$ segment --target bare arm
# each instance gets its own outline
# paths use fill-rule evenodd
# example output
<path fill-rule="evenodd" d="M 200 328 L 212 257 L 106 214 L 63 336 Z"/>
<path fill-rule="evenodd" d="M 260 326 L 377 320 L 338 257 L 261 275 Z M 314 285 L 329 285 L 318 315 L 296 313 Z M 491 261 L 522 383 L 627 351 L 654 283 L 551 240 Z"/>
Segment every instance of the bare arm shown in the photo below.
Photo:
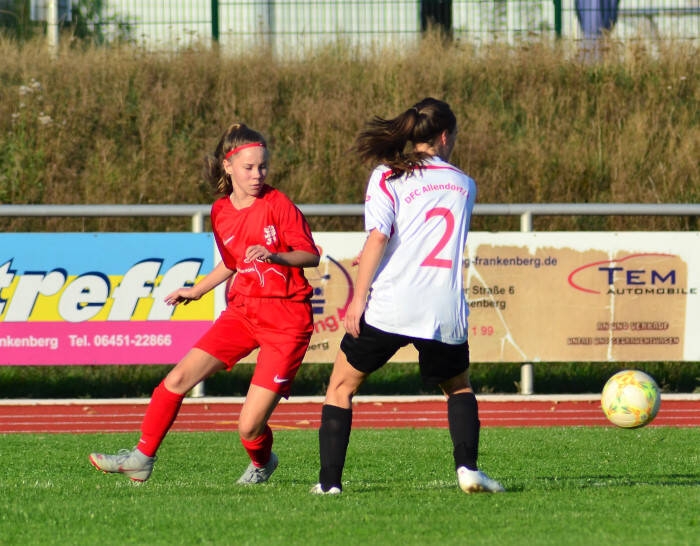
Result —
<path fill-rule="evenodd" d="M 360 255 L 358 274 L 355 284 L 355 290 L 354 295 L 344 318 L 344 324 L 347 331 L 354 337 L 359 336 L 360 320 L 365 308 L 370 288 L 380 262 L 385 252 L 389 238 L 374 228 L 369 234 Z"/>
<path fill-rule="evenodd" d="M 205 294 L 229 278 L 236 272 L 226 267 L 222 260 L 214 269 L 192 287 L 184 287 L 177 290 L 166 296 L 165 301 L 168 305 L 176 305 L 180 303 L 186 304 L 194 300 L 198 300 Z"/>
<path fill-rule="evenodd" d="M 261 245 L 253 245 L 246 250 L 246 261 L 251 261 L 258 260 L 280 265 L 303 268 L 308 267 L 315 267 L 319 264 L 320 258 L 318 255 L 308 252 L 300 250 L 294 250 L 286 252 L 272 253 L 265 247 Z"/>

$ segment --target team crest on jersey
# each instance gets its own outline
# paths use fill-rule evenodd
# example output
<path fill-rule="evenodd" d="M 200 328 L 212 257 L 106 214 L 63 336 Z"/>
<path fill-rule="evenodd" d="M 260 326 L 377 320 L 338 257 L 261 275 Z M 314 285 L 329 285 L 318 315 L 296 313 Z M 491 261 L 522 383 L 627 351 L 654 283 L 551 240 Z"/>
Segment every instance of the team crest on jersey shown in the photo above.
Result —
<path fill-rule="evenodd" d="M 264 228 L 264 234 L 265 240 L 267 245 L 273 245 L 277 243 L 277 235 L 276 230 L 274 225 L 269 225 Z"/>

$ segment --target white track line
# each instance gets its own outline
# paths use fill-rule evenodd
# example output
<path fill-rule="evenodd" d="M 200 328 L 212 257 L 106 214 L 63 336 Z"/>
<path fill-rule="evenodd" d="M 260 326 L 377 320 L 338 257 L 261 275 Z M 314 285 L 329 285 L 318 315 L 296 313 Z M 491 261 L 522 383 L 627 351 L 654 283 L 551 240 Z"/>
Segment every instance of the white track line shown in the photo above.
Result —
<path fill-rule="evenodd" d="M 0 405 L 11 406 L 36 405 L 122 405 L 148 404 L 150 398 L 138 398 L 65 399 L 0 399 Z M 483 395 L 477 394 L 477 400 L 487 402 L 571 402 L 600 401 L 600 394 L 561 394 L 545 395 L 489 394 Z M 376 395 L 357 395 L 353 400 L 357 403 L 402 403 L 440 401 L 446 400 L 442 395 Z M 220 397 L 206 396 L 204 397 L 188 397 L 184 399 L 183 404 L 242 404 L 246 397 Z M 287 400 L 283 399 L 280 404 L 290 404 L 323 403 L 324 396 L 294 396 Z M 662 393 L 662 400 L 700 401 L 700 393 Z"/>

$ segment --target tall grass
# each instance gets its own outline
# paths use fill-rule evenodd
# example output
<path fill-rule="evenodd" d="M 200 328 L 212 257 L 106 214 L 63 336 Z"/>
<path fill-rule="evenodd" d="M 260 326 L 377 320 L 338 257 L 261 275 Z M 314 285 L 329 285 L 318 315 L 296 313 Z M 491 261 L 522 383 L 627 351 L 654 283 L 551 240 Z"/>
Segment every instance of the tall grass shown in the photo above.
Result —
<path fill-rule="evenodd" d="M 363 122 L 373 115 L 393 116 L 427 94 L 447 100 L 457 113 L 461 130 L 452 160 L 478 181 L 480 203 L 545 202 L 697 202 L 700 198 L 700 66 L 696 50 L 676 46 L 653 53 L 612 44 L 597 63 L 581 61 L 554 45 L 536 44 L 518 48 L 495 46 L 480 50 L 431 36 L 405 51 L 360 51 L 336 43 L 301 60 L 281 61 L 264 49 L 239 57 L 203 48 L 172 55 L 155 54 L 129 47 L 63 49 L 55 61 L 49 57 L 41 40 L 19 46 L 5 38 L 0 45 L 0 203 L 208 203 L 212 197 L 200 178 L 201 157 L 212 150 L 226 124 L 239 119 L 262 131 L 271 140 L 271 182 L 300 203 L 361 203 L 368 169 L 347 151 Z M 114 230 L 189 230 L 185 219 L 56 219 L 0 218 L 1 230 L 109 231 Z M 534 229 L 697 229 L 692 218 L 569 218 L 537 217 Z M 358 229 L 358 219 L 313 218 L 314 229 Z M 474 229 L 513 229 L 513 219 L 475 218 Z"/>

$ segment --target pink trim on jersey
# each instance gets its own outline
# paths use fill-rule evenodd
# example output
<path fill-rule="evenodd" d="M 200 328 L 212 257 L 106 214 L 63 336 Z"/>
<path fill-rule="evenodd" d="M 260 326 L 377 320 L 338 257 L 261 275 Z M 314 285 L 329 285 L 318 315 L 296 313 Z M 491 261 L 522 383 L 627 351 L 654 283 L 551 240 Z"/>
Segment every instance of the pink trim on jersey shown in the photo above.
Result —
<path fill-rule="evenodd" d="M 451 165 L 427 165 L 419 167 L 420 170 L 450 170 L 463 174 L 463 172 L 459 169 Z"/>
<path fill-rule="evenodd" d="M 390 200 L 392 204 L 392 207 L 395 211 L 395 202 L 393 197 L 388 190 L 387 185 L 387 181 L 392 172 L 393 171 L 389 170 L 383 173 L 381 178 L 379 182 L 379 187 L 386 195 Z"/>
<path fill-rule="evenodd" d="M 391 202 L 393 210 L 396 210 L 396 204 L 393 196 L 389 191 L 387 187 L 387 181 L 391 174 L 392 174 L 392 170 L 388 170 L 382 174 L 381 178 L 378 184 L 380 189 L 381 189 Z M 463 174 L 462 171 L 451 165 L 447 166 L 435 165 L 425 165 L 417 168 L 420 170 L 451 170 Z M 393 234 L 393 228 L 392 231 Z"/>

